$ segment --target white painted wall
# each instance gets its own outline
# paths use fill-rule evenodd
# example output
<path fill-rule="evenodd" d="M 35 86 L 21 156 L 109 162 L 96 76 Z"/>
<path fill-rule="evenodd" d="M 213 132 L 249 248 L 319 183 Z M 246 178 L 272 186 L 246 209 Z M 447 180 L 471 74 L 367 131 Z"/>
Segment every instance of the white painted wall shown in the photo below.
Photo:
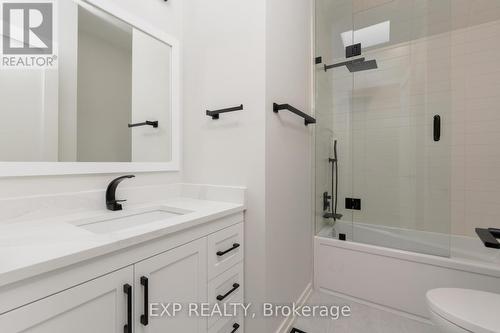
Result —
<path fill-rule="evenodd" d="M 310 47 L 310 1 L 247 2 L 190 0 L 185 2 L 186 7 L 184 28 L 184 159 L 185 181 L 231 185 L 244 185 L 248 187 L 248 208 L 245 225 L 246 245 L 245 277 L 246 281 L 246 301 L 254 304 L 255 310 L 259 309 L 263 301 L 295 302 L 312 279 L 312 236 L 310 219 L 311 197 L 310 159 L 311 135 L 301 119 L 285 112 L 278 116 L 272 112 L 272 101 L 290 103 L 310 113 L 310 75 L 311 62 Z M 245 329 L 250 332 L 276 332 L 283 319 L 247 319 Z M 221 115 L 220 120 L 215 121 L 205 115 L 204 111 L 234 106 L 244 104 L 244 111 Z"/>
<path fill-rule="evenodd" d="M 262 302 L 266 295 L 265 204 L 265 109 L 265 4 L 263 0 L 253 1 L 244 1 L 222 0 L 214 2 L 203 0 L 189 0 L 185 2 L 184 39 L 184 112 L 184 169 L 186 182 L 232 185 L 244 185 L 248 187 L 248 196 L 245 226 L 245 293 L 246 301 L 255 304 Z M 205 115 L 205 111 L 239 105 L 243 103 L 246 110 L 220 116 L 220 120 L 215 121 Z M 249 332 L 266 332 L 263 320 L 247 320 L 245 330 Z"/>
<path fill-rule="evenodd" d="M 278 304 L 288 304 L 298 300 L 312 278 L 313 267 L 312 248 L 312 225 L 311 221 L 312 199 L 311 169 L 312 131 L 313 125 L 305 126 L 303 119 L 283 110 L 277 115 L 271 111 L 273 103 L 288 103 L 307 113 L 311 113 L 312 83 L 312 54 L 311 50 L 312 22 L 312 1 L 296 0 L 274 0 L 266 2 L 266 170 L 266 215 L 267 301 Z M 275 332 L 284 319 L 283 318 L 267 318 L 267 332 Z"/>

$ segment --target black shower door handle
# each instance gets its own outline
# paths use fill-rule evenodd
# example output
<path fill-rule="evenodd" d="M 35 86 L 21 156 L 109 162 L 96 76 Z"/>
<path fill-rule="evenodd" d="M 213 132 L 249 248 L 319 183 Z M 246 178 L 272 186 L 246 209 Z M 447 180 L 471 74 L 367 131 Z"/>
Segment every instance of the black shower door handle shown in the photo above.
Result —
<path fill-rule="evenodd" d="M 440 115 L 435 115 L 434 118 L 433 131 L 434 141 L 436 142 L 440 141 L 441 135 L 441 119 Z"/>

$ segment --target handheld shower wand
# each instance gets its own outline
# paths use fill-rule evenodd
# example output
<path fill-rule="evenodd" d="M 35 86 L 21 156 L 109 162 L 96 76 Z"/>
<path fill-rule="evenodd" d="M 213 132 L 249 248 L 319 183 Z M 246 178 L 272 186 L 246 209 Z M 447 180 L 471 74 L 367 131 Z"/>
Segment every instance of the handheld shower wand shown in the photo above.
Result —
<path fill-rule="evenodd" d="M 337 140 L 334 140 L 333 148 L 333 152 L 334 158 L 329 158 L 329 162 L 332 166 L 331 185 L 331 191 L 332 195 L 330 198 L 327 193 L 326 197 L 332 199 L 333 203 L 329 208 L 330 211 L 324 213 L 323 217 L 328 219 L 333 218 L 334 222 L 342 218 L 343 216 L 337 213 L 338 201 L 338 165 L 337 144 Z"/>

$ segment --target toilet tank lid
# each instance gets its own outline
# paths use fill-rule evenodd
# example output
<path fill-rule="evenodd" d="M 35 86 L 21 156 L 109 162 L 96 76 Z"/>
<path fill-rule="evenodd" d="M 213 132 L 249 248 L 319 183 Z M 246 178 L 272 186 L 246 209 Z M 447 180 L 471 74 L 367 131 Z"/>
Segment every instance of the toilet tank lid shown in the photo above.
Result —
<path fill-rule="evenodd" d="M 476 290 L 449 288 L 443 288 L 427 291 L 427 301 L 431 310 L 448 321 L 460 327 L 475 333 L 500 333 L 500 295 Z"/>

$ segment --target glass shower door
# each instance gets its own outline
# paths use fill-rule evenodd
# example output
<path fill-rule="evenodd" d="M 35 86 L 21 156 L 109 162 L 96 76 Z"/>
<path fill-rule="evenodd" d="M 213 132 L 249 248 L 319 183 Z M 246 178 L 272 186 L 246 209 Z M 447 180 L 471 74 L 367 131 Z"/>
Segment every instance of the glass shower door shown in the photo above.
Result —
<path fill-rule="evenodd" d="M 316 198 L 315 214 L 316 232 L 319 236 L 338 238 L 344 236 L 351 240 L 353 234 L 352 223 L 353 212 L 345 209 L 345 197 L 352 197 L 352 175 L 350 141 L 351 137 L 351 116 L 353 81 L 353 75 L 348 71 L 346 66 L 340 66 L 324 70 L 326 66 L 343 63 L 347 61 L 345 52 L 344 39 L 352 39 L 353 23 L 353 0 L 316 0 L 316 39 L 315 39 L 317 62 L 315 77 L 315 114 L 317 121 L 315 128 L 316 139 L 315 152 L 315 194 Z"/>
<path fill-rule="evenodd" d="M 353 25 L 352 40 L 346 41 L 345 45 L 361 43 L 363 57 L 368 61 L 376 61 L 376 68 L 352 72 L 352 98 L 350 112 L 351 119 L 349 144 L 351 152 L 352 198 L 361 200 L 361 210 L 352 210 L 353 241 L 440 256 L 450 256 L 450 184 L 451 154 L 449 126 L 451 119 L 451 64 L 450 0 L 436 1 L 428 0 L 396 1 L 353 2 Z"/>

